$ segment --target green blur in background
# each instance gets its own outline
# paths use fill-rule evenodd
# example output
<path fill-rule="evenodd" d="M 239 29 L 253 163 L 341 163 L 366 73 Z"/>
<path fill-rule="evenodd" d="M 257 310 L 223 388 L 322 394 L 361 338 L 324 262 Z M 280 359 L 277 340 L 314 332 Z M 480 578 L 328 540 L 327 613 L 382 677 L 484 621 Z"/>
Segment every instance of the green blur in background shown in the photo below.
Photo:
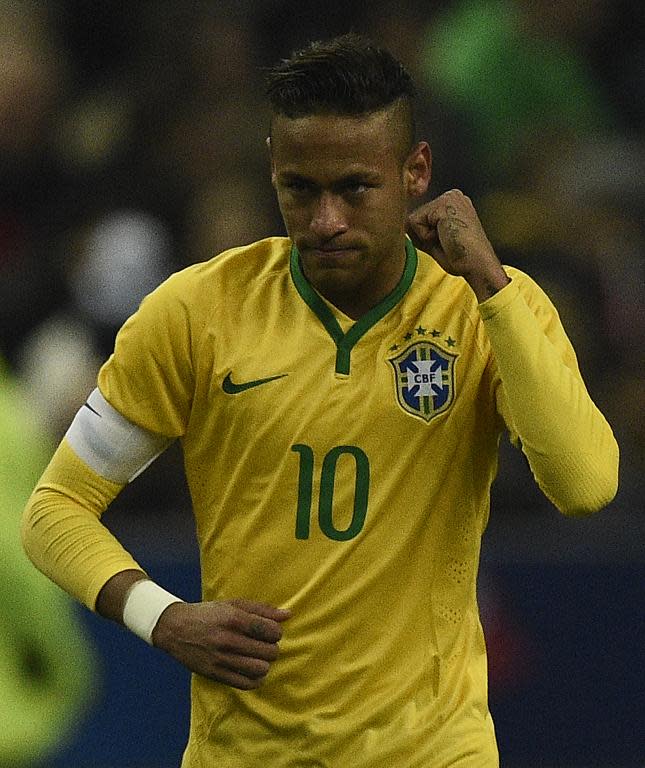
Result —
<path fill-rule="evenodd" d="M 32 567 L 22 550 L 19 533 L 20 516 L 29 495 L 51 454 L 50 442 L 35 422 L 32 413 L 18 386 L 0 360 L 0 524 L 1 528 L 0 589 L 0 765 L 15 768 L 37 764 L 72 736 L 74 725 L 91 700 L 96 683 L 94 658 L 67 596 Z"/>

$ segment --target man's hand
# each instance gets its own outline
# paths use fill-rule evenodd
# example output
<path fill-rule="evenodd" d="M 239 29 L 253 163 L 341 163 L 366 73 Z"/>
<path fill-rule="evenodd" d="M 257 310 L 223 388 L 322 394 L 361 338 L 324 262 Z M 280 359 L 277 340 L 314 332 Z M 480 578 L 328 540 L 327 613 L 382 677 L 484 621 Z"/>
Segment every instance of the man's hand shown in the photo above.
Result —
<path fill-rule="evenodd" d="M 408 232 L 415 245 L 430 254 L 447 273 L 463 277 L 469 284 L 475 293 L 479 302 L 484 301 L 506 285 L 509 280 L 486 235 L 471 200 L 459 190 L 451 190 L 414 211 L 408 218 Z"/>
<path fill-rule="evenodd" d="M 152 634 L 153 644 L 165 651 L 193 672 L 238 689 L 249 690 L 259 687 L 278 655 L 278 642 L 282 636 L 281 623 L 291 616 L 289 611 L 262 604 L 240 599 L 219 602 L 177 603 L 170 605 L 162 614 Z"/>

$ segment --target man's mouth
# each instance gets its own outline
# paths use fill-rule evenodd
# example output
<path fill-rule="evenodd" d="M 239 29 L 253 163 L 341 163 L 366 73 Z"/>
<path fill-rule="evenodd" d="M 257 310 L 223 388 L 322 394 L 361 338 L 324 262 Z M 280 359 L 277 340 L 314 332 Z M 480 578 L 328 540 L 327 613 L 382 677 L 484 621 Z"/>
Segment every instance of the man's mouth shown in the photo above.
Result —
<path fill-rule="evenodd" d="M 336 246 L 332 248 L 326 246 L 316 248 L 307 249 L 306 256 L 314 259 L 320 267 L 338 267 L 351 264 L 355 261 L 358 249 L 349 247 L 340 247 Z"/>
<path fill-rule="evenodd" d="M 319 244 L 321 245 L 313 244 L 305 248 L 305 250 L 311 253 L 319 254 L 322 256 L 341 256 L 356 252 L 358 248 L 349 244 L 341 244 L 336 243 L 332 244 Z"/>

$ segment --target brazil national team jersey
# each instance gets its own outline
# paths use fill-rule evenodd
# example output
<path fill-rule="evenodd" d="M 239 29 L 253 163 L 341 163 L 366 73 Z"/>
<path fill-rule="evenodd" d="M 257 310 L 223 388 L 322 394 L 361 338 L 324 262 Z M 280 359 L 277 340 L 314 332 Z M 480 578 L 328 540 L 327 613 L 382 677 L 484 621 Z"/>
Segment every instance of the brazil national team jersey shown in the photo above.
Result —
<path fill-rule="evenodd" d="M 395 291 L 356 323 L 330 305 L 306 282 L 290 240 L 273 237 L 178 272 L 148 297 L 119 333 L 114 354 L 100 372 L 99 387 L 105 398 L 128 419 L 144 428 L 182 441 L 200 548 L 204 600 L 243 597 L 291 609 L 278 658 L 261 688 L 245 693 L 194 675 L 190 739 L 183 768 L 304 768 L 308 766 L 408 768 L 487 767 L 498 765 L 494 731 L 487 704 L 486 653 L 476 603 L 476 581 L 481 539 L 489 513 L 489 490 L 496 471 L 498 441 L 503 428 L 513 430 L 481 311 L 466 281 L 451 276 L 408 242 L 406 269 Z M 510 269 L 511 283 L 485 304 L 508 304 L 512 296 L 526 302 L 574 375 L 578 376 L 575 359 L 554 310 L 540 289 L 524 274 Z"/>

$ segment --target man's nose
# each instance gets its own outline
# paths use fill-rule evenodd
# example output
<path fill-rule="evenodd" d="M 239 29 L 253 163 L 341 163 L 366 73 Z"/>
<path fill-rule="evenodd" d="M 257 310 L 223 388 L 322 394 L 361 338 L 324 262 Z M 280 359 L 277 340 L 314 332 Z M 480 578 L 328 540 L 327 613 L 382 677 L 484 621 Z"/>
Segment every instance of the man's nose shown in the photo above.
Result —
<path fill-rule="evenodd" d="M 310 224 L 311 229 L 316 236 L 324 240 L 332 238 L 347 231 L 348 227 L 347 219 L 345 214 L 343 201 L 334 194 L 322 193 L 316 202 Z"/>

